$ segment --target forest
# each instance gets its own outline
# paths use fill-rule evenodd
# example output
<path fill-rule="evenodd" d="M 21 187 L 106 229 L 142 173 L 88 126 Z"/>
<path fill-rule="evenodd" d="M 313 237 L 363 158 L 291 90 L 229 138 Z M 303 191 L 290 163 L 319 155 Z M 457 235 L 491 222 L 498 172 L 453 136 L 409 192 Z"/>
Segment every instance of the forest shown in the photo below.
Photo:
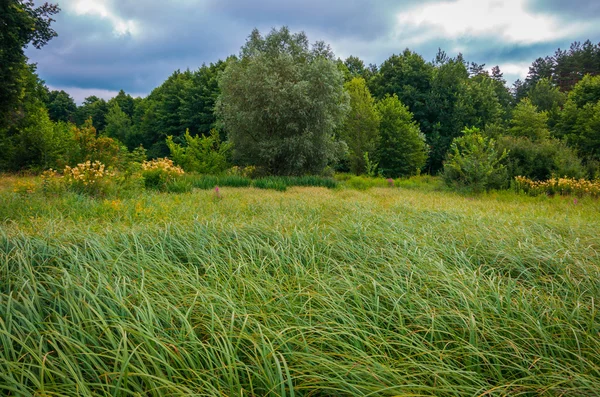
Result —
<path fill-rule="evenodd" d="M 132 157 L 143 160 L 169 157 L 186 171 L 219 175 L 232 167 L 249 168 L 257 175 L 331 175 L 345 172 L 395 178 L 421 174 L 442 175 L 452 185 L 480 190 L 508 188 L 517 176 L 540 182 L 555 177 L 593 180 L 600 175 L 600 45 L 587 40 L 533 61 L 525 81 L 517 80 L 509 89 L 500 68 L 466 61 L 461 54 L 450 56 L 441 49 L 431 62 L 409 49 L 394 54 L 379 65 L 365 65 L 359 57 L 336 58 L 327 44 L 319 41 L 310 46 L 305 33 L 293 33 L 284 27 L 263 35 L 253 30 L 239 54 L 190 70 L 176 71 L 144 98 L 134 98 L 122 90 L 108 101 L 94 96 L 87 97 L 79 107 L 66 91 L 50 91 L 36 74 L 36 65 L 29 65 L 22 49 L 30 43 L 39 49 L 57 34 L 50 26 L 58 7 L 49 5 L 37 8 L 25 1 L 31 12 L 27 18 L 15 17 L 5 27 L 1 62 L 2 94 L 0 101 L 0 170 L 7 172 L 27 171 L 38 173 L 51 168 L 60 170 L 88 161 L 99 161 L 108 167 L 123 168 Z M 462 160 L 486 165 L 469 170 Z"/>

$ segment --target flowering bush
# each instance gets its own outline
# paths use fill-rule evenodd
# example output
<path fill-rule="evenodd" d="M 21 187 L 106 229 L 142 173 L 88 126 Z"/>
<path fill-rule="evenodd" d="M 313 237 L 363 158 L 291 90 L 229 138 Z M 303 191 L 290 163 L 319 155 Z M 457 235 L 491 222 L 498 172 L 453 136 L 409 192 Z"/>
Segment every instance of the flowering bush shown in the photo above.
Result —
<path fill-rule="evenodd" d="M 18 181 L 15 185 L 13 189 L 13 192 L 18 194 L 24 196 L 35 193 L 36 189 L 36 187 L 34 183 L 30 181 Z"/>
<path fill-rule="evenodd" d="M 160 158 L 149 161 L 144 161 L 142 164 L 142 174 L 146 188 L 152 188 L 161 190 L 165 190 L 168 183 L 172 182 L 177 179 L 185 173 L 183 169 L 174 165 L 173 161 L 167 158 Z"/>
<path fill-rule="evenodd" d="M 543 194 L 550 195 L 560 194 L 561 195 L 570 195 L 600 197 L 600 180 L 590 181 L 585 179 L 565 178 L 552 178 L 545 181 L 535 181 L 518 175 L 515 179 L 515 186 L 518 191 L 522 191 L 534 196 Z"/>
<path fill-rule="evenodd" d="M 63 173 L 64 175 L 64 182 L 68 188 L 79 193 L 84 193 L 94 195 L 98 195 L 105 194 L 110 182 L 110 178 L 115 176 L 115 173 L 106 169 L 105 165 L 99 161 L 90 162 L 89 160 L 74 167 L 66 166 Z"/>
<path fill-rule="evenodd" d="M 59 194 L 63 192 L 65 185 L 63 182 L 63 177 L 54 169 L 50 168 L 41 174 L 42 184 L 42 190 L 45 195 L 52 194 Z"/>

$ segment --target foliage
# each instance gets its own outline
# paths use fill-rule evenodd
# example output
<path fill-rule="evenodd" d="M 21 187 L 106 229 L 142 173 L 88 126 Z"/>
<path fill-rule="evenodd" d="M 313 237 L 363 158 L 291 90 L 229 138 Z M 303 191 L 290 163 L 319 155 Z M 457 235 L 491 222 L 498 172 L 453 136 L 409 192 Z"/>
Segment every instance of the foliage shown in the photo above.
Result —
<path fill-rule="evenodd" d="M 110 179 L 116 176 L 114 172 L 106 169 L 106 166 L 99 161 L 86 161 L 85 163 L 81 163 L 74 167 L 66 166 L 63 172 L 64 182 L 68 189 L 78 193 L 88 194 L 93 196 L 106 195 L 110 183 Z"/>
<path fill-rule="evenodd" d="M 498 151 L 506 150 L 508 154 L 504 161 L 507 167 L 509 177 L 523 176 L 537 180 L 546 180 L 553 176 L 580 178 L 585 176 L 585 169 L 582 164 L 575 151 L 569 147 L 564 142 L 551 138 L 535 141 L 525 137 L 518 137 L 507 136 L 498 138 Z"/>
<path fill-rule="evenodd" d="M 371 95 L 364 79 L 355 77 L 344 85 L 344 87 L 350 98 L 350 110 L 340 130 L 340 138 L 348 145 L 349 153 L 349 163 L 351 172 L 358 175 L 366 172 L 365 154 L 368 152 L 375 153 L 379 131 L 380 118 L 375 106 L 375 102 Z"/>
<path fill-rule="evenodd" d="M 130 138 L 132 138 L 132 125 L 130 117 L 120 108 L 119 104 L 115 101 L 110 108 L 106 116 L 106 121 L 105 134 L 109 137 L 113 138 L 126 145 L 130 149 L 134 149 L 136 146 L 136 142 Z"/>
<path fill-rule="evenodd" d="M 427 157 L 425 139 L 408 108 L 401 103 L 396 95 L 387 96 L 377 103 L 376 108 L 380 118 L 380 136 L 377 151 L 377 156 L 379 163 L 379 169 L 383 176 L 393 178 L 418 174 L 425 163 Z"/>
<path fill-rule="evenodd" d="M 468 73 L 464 63 L 460 57 L 451 59 L 441 50 L 437 56 L 436 62 L 431 81 L 431 90 L 427 99 L 428 123 L 420 123 L 420 127 L 425 134 L 429 148 L 429 156 L 427 160 L 427 167 L 430 173 L 435 174 L 441 169 L 448 150 L 454 138 L 459 137 L 465 125 L 458 111 L 461 105 L 459 100 L 464 96 L 463 92 L 466 88 Z"/>
<path fill-rule="evenodd" d="M 109 137 L 98 135 L 96 129 L 93 125 L 91 119 L 87 119 L 81 127 L 71 126 L 72 139 L 75 143 L 75 147 L 68 161 L 69 164 L 91 161 L 98 161 L 109 166 L 116 166 L 120 165 L 122 161 L 123 151 L 120 145 L 116 141 Z"/>
<path fill-rule="evenodd" d="M 109 111 L 115 106 L 113 105 L 118 105 L 119 109 L 125 113 L 127 117 L 131 118 L 134 114 L 135 110 L 136 101 L 131 95 L 127 94 L 124 90 L 120 90 L 118 94 L 107 102 L 107 104 Z"/>
<path fill-rule="evenodd" d="M 91 123 L 97 132 L 103 132 L 106 126 L 106 117 L 109 111 L 108 103 L 103 99 L 95 96 L 91 96 L 84 99 L 82 106 L 79 106 L 74 116 L 75 122 L 78 126 L 83 126 L 91 119 Z"/>
<path fill-rule="evenodd" d="M 364 156 L 365 168 L 365 174 L 370 177 L 375 177 L 377 173 L 378 165 L 378 163 L 373 161 L 369 159 L 369 155 L 368 152 L 365 152 L 363 158 Z"/>
<path fill-rule="evenodd" d="M 594 76 L 600 74 L 600 43 L 596 45 L 588 40 L 583 43 L 579 42 L 573 42 L 568 50 L 564 50 L 558 49 L 553 56 L 548 56 L 544 58 L 538 58 L 533 62 L 526 80 L 524 84 L 523 91 L 527 92 L 538 83 L 541 79 L 545 78 L 550 80 L 563 92 L 568 92 L 587 74 Z"/>
<path fill-rule="evenodd" d="M 55 170 L 51 168 L 42 172 L 40 176 L 42 181 L 42 191 L 44 195 L 48 196 L 52 195 L 57 196 L 64 193 L 67 187 L 63 180 L 64 177 Z"/>
<path fill-rule="evenodd" d="M 260 175 L 264 173 L 261 170 L 254 166 L 250 166 L 242 167 L 238 166 L 234 166 L 227 170 L 227 175 L 235 176 L 239 176 L 247 178 L 253 178 L 263 176 L 267 175 Z"/>
<path fill-rule="evenodd" d="M 6 127 L 9 122 L 9 112 L 19 109 L 23 96 L 23 91 L 27 83 L 23 76 L 24 71 L 28 68 L 26 64 L 27 58 L 24 54 L 24 49 L 30 42 L 35 48 L 39 49 L 58 34 L 50 27 L 53 21 L 52 16 L 61 11 L 57 5 L 45 3 L 36 7 L 34 0 L 3 0 L 0 4 L 0 81 L 2 85 L 0 92 L 0 128 Z"/>
<path fill-rule="evenodd" d="M 558 87 L 554 85 L 550 79 L 546 78 L 542 78 L 537 83 L 530 91 L 528 95 L 532 105 L 536 107 L 538 111 L 547 112 L 549 117 L 550 127 L 554 127 L 558 121 L 560 114 L 560 109 L 563 107 L 566 100 L 566 95 L 560 91 Z"/>
<path fill-rule="evenodd" d="M 168 186 L 185 174 L 183 169 L 175 165 L 171 159 L 165 158 L 159 158 L 149 161 L 144 161 L 142 164 L 142 174 L 146 188 L 161 190 L 167 190 Z"/>
<path fill-rule="evenodd" d="M 406 105 L 413 114 L 417 122 L 421 123 L 425 121 L 427 116 L 426 104 L 430 89 L 433 70 L 433 66 L 425 61 L 422 56 L 406 48 L 401 54 L 391 56 L 386 60 L 382 64 L 379 68 L 378 74 L 374 76 L 371 82 L 370 89 L 379 100 L 388 95 L 396 94 L 401 102 Z"/>
<path fill-rule="evenodd" d="M 568 98 L 561 115 L 561 119 L 557 128 L 558 134 L 566 139 L 569 144 L 576 148 L 580 154 L 588 160 L 600 161 L 600 76 L 585 76 L 573 89 L 569 94 Z"/>
<path fill-rule="evenodd" d="M 532 180 L 518 175 L 515 179 L 515 188 L 518 192 L 522 191 L 531 195 L 547 195 L 551 196 L 556 194 L 563 195 L 575 195 L 579 197 L 588 196 L 597 198 L 600 197 L 600 180 L 592 181 L 584 179 L 566 178 L 552 178 L 547 180 L 539 181 Z"/>
<path fill-rule="evenodd" d="M 454 140 L 451 146 L 448 158 L 444 165 L 443 177 L 448 185 L 478 193 L 495 188 L 503 188 L 507 181 L 506 167 L 502 162 L 507 155 L 507 151 L 499 152 L 496 148 L 496 143 L 494 139 L 483 136 L 478 128 L 468 128 L 463 131 L 464 135 Z"/>
<path fill-rule="evenodd" d="M 173 161 L 180 166 L 187 172 L 196 172 L 206 174 L 219 174 L 225 171 L 229 167 L 228 160 L 231 144 L 228 142 L 220 142 L 220 135 L 214 128 L 209 136 L 200 136 L 192 137 L 187 129 L 184 137 L 186 145 L 184 146 L 175 143 L 172 136 L 167 136 L 167 142 Z"/>
<path fill-rule="evenodd" d="M 360 176 L 356 176 L 352 175 L 349 179 L 345 180 L 342 185 L 349 188 L 359 190 L 366 190 L 370 188 L 379 187 L 388 187 L 390 186 L 388 182 L 385 178 L 380 177 Z"/>
<path fill-rule="evenodd" d="M 63 90 L 58 91 L 54 90 L 49 92 L 46 105 L 50 119 L 55 122 L 74 122 L 74 116 L 77 110 L 76 104 L 72 97 L 68 93 Z"/>
<path fill-rule="evenodd" d="M 232 60 L 221 76 L 220 84 L 221 92 L 216 110 L 232 144 L 234 160 L 242 165 L 253 165 L 265 167 L 274 174 L 289 175 L 310 173 L 319 174 L 335 155 L 334 129 L 340 125 L 347 110 L 347 96 L 343 91 L 343 75 L 338 71 L 328 46 L 318 42 L 310 48 L 305 33 L 291 34 L 286 27 L 262 37 L 258 31 L 254 30 L 240 53 L 240 59 Z"/>
<path fill-rule="evenodd" d="M 512 136 L 519 137 L 526 137 L 533 141 L 537 141 L 547 139 L 550 134 L 548 128 L 548 116 L 545 111 L 539 112 L 535 105 L 527 98 L 525 98 L 519 103 L 513 111 L 513 116 L 511 122 L 511 127 L 508 131 Z"/>
<path fill-rule="evenodd" d="M 480 74 L 471 78 L 464 83 L 463 89 L 459 90 L 455 112 L 455 116 L 461 129 L 467 126 L 474 126 L 481 129 L 485 129 L 488 125 L 500 122 L 504 117 L 505 110 L 503 109 L 496 92 L 497 85 L 495 80 L 491 79 L 487 74 Z"/>

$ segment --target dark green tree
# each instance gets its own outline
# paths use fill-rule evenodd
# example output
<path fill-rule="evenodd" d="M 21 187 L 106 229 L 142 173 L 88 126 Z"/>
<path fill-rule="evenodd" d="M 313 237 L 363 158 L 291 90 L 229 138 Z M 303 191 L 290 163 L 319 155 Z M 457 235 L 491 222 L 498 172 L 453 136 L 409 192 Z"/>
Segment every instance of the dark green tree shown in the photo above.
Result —
<path fill-rule="evenodd" d="M 557 136 L 566 138 L 568 143 L 577 149 L 580 155 L 584 156 L 587 160 L 600 161 L 600 76 L 594 76 L 586 75 L 573 89 L 568 95 L 568 99 L 561 114 L 561 119 L 556 129 Z"/>
<path fill-rule="evenodd" d="M 78 107 L 74 117 L 77 125 L 81 126 L 87 122 L 91 117 L 94 128 L 99 132 L 103 132 L 106 125 L 106 116 L 109 110 L 107 102 L 103 99 L 96 96 L 91 96 L 84 99 L 83 105 Z"/>
<path fill-rule="evenodd" d="M 46 105 L 50 119 L 55 122 L 73 122 L 75 114 L 77 110 L 77 105 L 71 96 L 66 92 L 62 90 L 58 91 L 54 90 L 49 92 Z"/>
<path fill-rule="evenodd" d="M 130 94 L 126 94 L 124 90 L 120 90 L 119 93 L 108 101 L 108 108 L 110 109 L 114 106 L 115 102 L 119 107 L 127 116 L 131 118 L 134 112 L 135 102 L 134 98 Z"/>
<path fill-rule="evenodd" d="M 179 113 L 183 124 L 189 129 L 191 135 L 198 135 L 210 136 L 212 129 L 217 127 L 216 118 L 214 110 L 216 102 L 220 92 L 218 81 L 220 75 L 225 69 L 227 65 L 227 61 L 219 61 L 213 64 L 204 65 L 192 74 L 191 82 L 183 94 L 181 106 Z"/>
<path fill-rule="evenodd" d="M 132 123 L 130 117 L 120 108 L 118 103 L 115 101 L 107 113 L 106 120 L 105 134 L 110 137 L 115 139 L 126 145 L 129 150 L 132 150 L 139 146 L 139 142 L 133 135 Z"/>
<path fill-rule="evenodd" d="M 422 127 L 426 124 L 427 116 L 427 101 L 431 87 L 431 81 L 433 73 L 433 66 L 425 61 L 422 56 L 407 49 L 401 55 L 393 55 L 385 61 L 380 67 L 378 73 L 369 81 L 370 85 L 369 88 L 376 98 L 382 99 L 387 95 L 391 95 L 396 94 L 402 103 L 406 105 L 414 115 L 416 121 L 420 123 Z"/>
<path fill-rule="evenodd" d="M 359 77 L 363 77 L 366 81 L 368 78 L 368 70 L 365 66 L 364 62 L 359 58 L 355 56 L 349 56 L 344 62 L 344 64 L 347 68 L 352 78 Z"/>
<path fill-rule="evenodd" d="M 427 169 L 432 173 L 438 172 L 441 168 L 447 152 L 453 139 L 460 136 L 465 124 L 459 114 L 459 99 L 464 96 L 468 80 L 468 71 L 461 58 L 449 58 L 441 49 L 437 54 L 431 82 L 431 89 L 427 101 L 428 118 L 430 127 L 428 130 L 422 129 L 426 136 L 427 142 L 430 148 Z"/>
<path fill-rule="evenodd" d="M 528 97 L 533 105 L 537 107 L 538 110 L 547 112 L 548 116 L 548 126 L 553 131 L 560 120 L 560 116 L 561 110 L 565 103 L 567 98 L 566 94 L 560 91 L 558 87 L 549 79 L 545 78 L 539 80 L 535 86 L 529 92 Z"/>
<path fill-rule="evenodd" d="M 58 34 L 50 27 L 53 21 L 52 16 L 59 12 L 59 6 L 46 3 L 36 7 L 32 0 L 1 0 L 0 5 L 0 128 L 9 124 L 9 112 L 14 111 L 18 108 L 23 98 L 23 90 L 26 83 L 26 65 L 27 59 L 24 53 L 24 48 L 31 43 L 35 48 L 39 49 Z"/>

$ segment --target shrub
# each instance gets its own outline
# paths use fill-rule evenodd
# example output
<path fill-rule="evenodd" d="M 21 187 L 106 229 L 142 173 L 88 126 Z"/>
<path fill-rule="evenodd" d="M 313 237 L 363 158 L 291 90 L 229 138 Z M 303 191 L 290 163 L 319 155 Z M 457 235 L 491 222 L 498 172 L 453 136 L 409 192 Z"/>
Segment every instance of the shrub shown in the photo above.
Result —
<path fill-rule="evenodd" d="M 111 138 L 104 136 L 98 135 L 96 130 L 92 124 L 92 120 L 88 119 L 82 127 L 71 126 L 72 139 L 74 143 L 73 153 L 70 154 L 68 163 L 78 162 L 82 163 L 94 160 L 110 166 L 117 166 L 121 163 L 123 154 L 128 151 L 122 149 L 118 142 Z"/>
<path fill-rule="evenodd" d="M 566 178 L 553 178 L 543 181 L 535 181 L 518 175 L 515 179 L 515 189 L 519 192 L 524 192 L 534 196 L 544 194 L 552 196 L 556 194 L 563 195 L 570 195 L 600 197 L 600 180 L 592 181 L 584 179 Z"/>
<path fill-rule="evenodd" d="M 114 172 L 107 170 L 105 165 L 99 161 L 90 162 L 89 160 L 74 167 L 66 166 L 63 173 L 64 177 L 64 182 L 69 189 L 77 193 L 89 194 L 95 196 L 106 195 L 110 187 L 111 181 L 110 179 L 116 175 Z"/>
<path fill-rule="evenodd" d="M 33 194 L 36 192 L 36 185 L 31 181 L 17 181 L 13 188 L 13 192 L 22 196 L 25 196 Z"/>
<path fill-rule="evenodd" d="M 290 177 L 286 178 L 287 186 L 307 186 L 318 187 L 335 188 L 338 186 L 338 182 L 331 178 L 315 176 L 309 176 L 295 177 Z"/>
<path fill-rule="evenodd" d="M 574 150 L 561 141 L 552 138 L 535 141 L 525 137 L 515 137 L 503 136 L 498 141 L 498 151 L 506 150 L 508 154 L 503 163 L 507 166 L 508 175 L 511 179 L 517 176 L 522 176 L 538 180 L 546 180 L 553 176 L 576 178 L 581 178 L 586 175 L 586 171 Z"/>
<path fill-rule="evenodd" d="M 188 180 L 184 178 L 174 178 L 169 180 L 168 180 L 165 186 L 165 191 L 171 193 L 186 193 L 191 191 L 194 187 L 192 183 Z"/>
<path fill-rule="evenodd" d="M 196 172 L 206 174 L 220 174 L 228 168 L 228 164 L 227 160 L 231 147 L 230 143 L 220 141 L 219 133 L 212 128 L 210 136 L 198 136 L 192 137 L 187 129 L 184 137 L 186 145 L 183 146 L 174 142 L 172 136 L 167 137 L 167 145 L 169 148 L 174 162 L 181 166 L 187 172 Z"/>
<path fill-rule="evenodd" d="M 185 173 L 180 167 L 174 165 L 172 160 L 165 158 L 161 158 L 148 161 L 144 161 L 142 164 L 142 174 L 146 188 L 162 190 L 166 190 L 167 184 L 180 177 Z"/>
<path fill-rule="evenodd" d="M 498 152 L 495 140 L 483 136 L 478 128 L 468 128 L 463 131 L 464 135 L 453 140 L 447 160 L 444 164 L 443 178 L 448 185 L 461 190 L 465 189 L 477 193 L 491 189 L 504 187 L 507 181 L 506 166 L 501 162 L 507 155 L 506 151 Z"/>
<path fill-rule="evenodd" d="M 63 178 L 56 170 L 52 169 L 48 169 L 41 174 L 42 184 L 42 191 L 44 195 L 58 195 L 63 192 L 65 187 L 65 183 L 63 183 Z"/>

